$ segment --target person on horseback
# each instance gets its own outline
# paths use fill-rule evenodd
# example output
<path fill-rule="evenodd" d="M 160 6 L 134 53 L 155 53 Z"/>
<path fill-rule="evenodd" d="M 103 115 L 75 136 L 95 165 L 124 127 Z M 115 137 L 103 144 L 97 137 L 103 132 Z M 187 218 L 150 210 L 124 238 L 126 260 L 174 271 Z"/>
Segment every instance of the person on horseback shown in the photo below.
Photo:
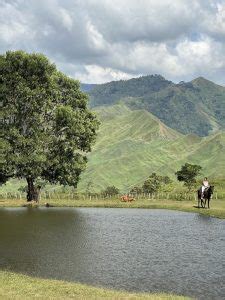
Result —
<path fill-rule="evenodd" d="M 208 177 L 205 177 L 202 183 L 201 192 L 201 200 L 205 199 L 204 198 L 204 191 L 208 188 L 210 187 L 209 182 L 207 178 Z"/>

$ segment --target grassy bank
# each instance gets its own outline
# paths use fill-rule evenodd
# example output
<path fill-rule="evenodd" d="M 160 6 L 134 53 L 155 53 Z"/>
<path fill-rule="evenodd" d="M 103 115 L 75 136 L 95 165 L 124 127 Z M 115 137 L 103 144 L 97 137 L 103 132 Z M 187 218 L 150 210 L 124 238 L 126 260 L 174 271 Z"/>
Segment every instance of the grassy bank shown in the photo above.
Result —
<path fill-rule="evenodd" d="M 44 206 L 46 201 L 51 205 L 57 207 L 106 207 L 133 208 L 166 209 L 182 211 L 199 213 L 210 216 L 220 218 L 225 218 L 225 200 L 211 200 L 211 209 L 199 209 L 195 207 L 197 203 L 196 201 L 188 200 L 187 201 L 183 200 L 184 201 L 153 199 L 139 199 L 135 201 L 130 203 L 126 203 L 122 202 L 117 198 L 113 199 L 91 200 L 86 199 L 78 200 L 62 199 L 57 199 L 41 200 L 39 204 L 40 206 Z M 10 199 L 6 200 L 2 199 L 0 201 L 0 207 L 20 207 L 26 204 L 25 200 L 15 199 Z"/>
<path fill-rule="evenodd" d="M 34 298 L 49 299 L 117 299 L 143 299 L 160 300 L 173 299 L 177 300 L 190 299 L 186 297 L 178 296 L 166 294 L 141 294 L 131 293 L 120 291 L 116 291 L 107 289 L 88 286 L 83 284 L 66 282 L 65 281 L 45 279 L 35 278 L 28 276 L 4 271 L 0 271 L 0 299 L 30 299 Z"/>

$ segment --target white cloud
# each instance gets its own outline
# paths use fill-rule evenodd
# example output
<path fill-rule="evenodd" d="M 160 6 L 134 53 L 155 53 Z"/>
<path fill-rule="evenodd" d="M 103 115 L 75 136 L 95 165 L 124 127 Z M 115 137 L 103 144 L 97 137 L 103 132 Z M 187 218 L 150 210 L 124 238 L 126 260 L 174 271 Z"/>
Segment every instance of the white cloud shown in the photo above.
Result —
<path fill-rule="evenodd" d="M 221 44 L 216 42 L 210 38 L 206 37 L 201 40 L 197 41 L 192 41 L 186 40 L 179 44 L 178 44 L 176 48 L 178 56 L 180 60 L 187 64 L 187 71 L 191 72 L 199 70 L 203 71 L 206 70 L 210 71 L 214 68 L 219 68 L 224 67 L 225 61 L 221 59 L 224 52 L 224 48 Z"/>
<path fill-rule="evenodd" d="M 59 15 L 63 25 L 68 31 L 71 31 L 73 27 L 73 20 L 71 16 L 68 11 L 63 8 L 60 8 L 59 11 Z"/>
<path fill-rule="evenodd" d="M 86 25 L 87 34 L 89 38 L 89 43 L 90 47 L 93 47 L 94 49 L 103 50 L 108 47 L 108 45 L 106 41 L 105 41 L 103 36 L 91 22 L 90 20 L 89 20 Z"/>
<path fill-rule="evenodd" d="M 85 74 L 84 72 L 80 73 L 76 73 L 80 79 L 81 82 L 87 83 L 98 83 L 107 82 L 115 80 L 125 80 L 131 78 L 132 76 L 131 74 L 123 72 L 110 68 L 104 68 L 97 65 L 86 65 L 85 68 Z"/>
<path fill-rule="evenodd" d="M 26 19 L 23 15 L 17 8 L 17 7 L 11 4 L 4 1 L 0 3 L 1 7 L 0 12 L 0 45 L 7 49 L 8 46 L 9 48 L 13 46 L 17 47 L 18 44 L 22 44 L 21 41 L 25 40 L 23 39 L 28 39 L 32 37 L 32 33 L 29 29 L 29 25 L 27 24 Z"/>
<path fill-rule="evenodd" d="M 225 74 L 225 5 L 224 0 L 106 0 L 38 0 L 24 0 L 10 1 L 0 0 L 0 48 L 1 52 L 11 49 L 23 49 L 27 51 L 42 52 L 47 55 L 66 73 L 86 82 L 104 82 L 119 79 L 124 79 L 142 74 L 158 73 L 172 80 L 188 80 L 200 75 L 224 84 L 225 80 L 221 79 Z"/>
<path fill-rule="evenodd" d="M 225 40 L 225 3 L 218 3 L 216 6 L 215 13 L 213 14 L 209 12 L 206 14 L 204 19 L 202 23 L 203 30 L 204 30 L 210 35 L 211 35 L 217 39 L 221 39 Z"/>
<path fill-rule="evenodd" d="M 191 0 L 188 1 L 184 0 L 138 0 L 121 0 L 106 0 L 102 1 L 94 0 L 89 0 L 87 5 L 90 9 L 89 16 L 95 23 L 98 28 L 104 35 L 107 40 L 115 42 L 122 41 L 132 41 L 130 42 L 145 40 L 157 41 L 175 39 L 179 36 L 188 33 L 195 19 L 200 15 L 198 2 Z"/>

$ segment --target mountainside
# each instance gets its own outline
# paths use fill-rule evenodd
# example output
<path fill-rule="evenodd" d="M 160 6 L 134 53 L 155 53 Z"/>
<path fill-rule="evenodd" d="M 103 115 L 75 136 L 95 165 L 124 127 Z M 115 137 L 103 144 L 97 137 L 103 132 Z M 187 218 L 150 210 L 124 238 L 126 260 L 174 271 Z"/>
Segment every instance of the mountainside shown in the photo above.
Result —
<path fill-rule="evenodd" d="M 98 84 L 91 90 L 90 94 L 91 106 L 110 105 L 115 103 L 122 98 L 130 97 L 135 98 L 144 97 L 149 94 L 157 92 L 173 84 L 172 82 L 165 79 L 159 75 L 151 75 L 149 76 L 145 76 L 128 80 L 113 81 L 103 84 Z"/>
<path fill-rule="evenodd" d="M 208 137 L 200 137 L 194 134 L 184 135 L 168 127 L 156 117 L 145 110 L 137 110 L 133 111 L 123 104 L 118 105 L 97 107 L 96 112 L 101 120 L 101 124 L 97 140 L 92 152 L 89 155 L 89 160 L 87 169 L 82 175 L 81 180 L 78 186 L 79 190 L 85 190 L 90 182 L 92 186 L 93 190 L 99 191 L 110 185 L 115 185 L 123 191 L 127 191 L 130 187 L 142 183 L 152 172 L 156 172 L 162 175 L 168 175 L 175 178 L 174 172 L 178 170 L 183 163 L 187 162 L 200 164 L 203 168 L 203 175 L 218 177 L 225 177 L 225 132 L 219 132 Z"/>
<path fill-rule="evenodd" d="M 201 77 L 187 83 L 183 82 L 176 84 L 163 78 L 164 77 L 156 75 L 145 76 L 124 81 L 123 80 L 110 82 L 105 84 L 96 85 L 89 90 L 90 102 L 91 107 L 95 107 L 105 105 L 112 105 L 118 103 L 125 103 L 130 109 L 135 110 L 144 109 L 152 113 L 168 126 L 184 134 L 194 133 L 201 136 L 206 136 L 219 130 L 225 128 L 225 87 L 217 85 Z"/>

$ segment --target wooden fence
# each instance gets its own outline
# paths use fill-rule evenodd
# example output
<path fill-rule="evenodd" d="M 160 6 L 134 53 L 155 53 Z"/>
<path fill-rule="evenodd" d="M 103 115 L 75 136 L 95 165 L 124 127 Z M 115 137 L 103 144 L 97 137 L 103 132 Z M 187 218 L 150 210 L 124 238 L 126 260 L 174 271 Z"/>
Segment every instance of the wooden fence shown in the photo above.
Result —
<path fill-rule="evenodd" d="M 42 191 L 40 195 L 40 200 L 60 199 L 77 200 L 92 200 L 115 199 L 120 199 L 121 195 L 114 195 L 90 194 L 84 194 L 80 193 L 80 194 L 72 192 L 59 193 L 54 191 L 50 192 L 46 191 Z M 133 197 L 137 200 L 141 199 L 158 200 L 156 199 L 165 200 L 167 199 L 180 201 L 185 200 L 197 200 L 197 193 L 189 193 L 160 192 L 156 193 L 152 193 L 128 194 Z M 26 193 L 16 192 L 0 192 L 0 199 L 26 199 Z M 225 199 L 225 193 L 217 193 L 217 192 L 213 194 L 213 199 Z"/>

